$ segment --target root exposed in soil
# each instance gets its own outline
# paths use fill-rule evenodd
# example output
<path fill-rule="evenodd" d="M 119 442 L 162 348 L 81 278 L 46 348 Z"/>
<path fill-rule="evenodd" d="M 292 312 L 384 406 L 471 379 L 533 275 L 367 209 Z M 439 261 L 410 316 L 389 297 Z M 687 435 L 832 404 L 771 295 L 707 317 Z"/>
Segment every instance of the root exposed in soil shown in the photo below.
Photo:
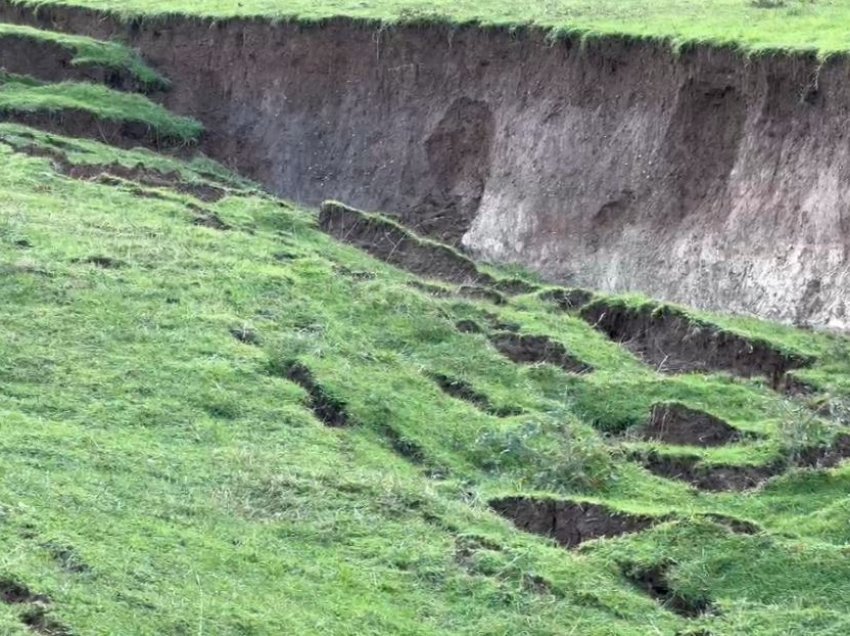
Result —
<path fill-rule="evenodd" d="M 509 417 L 523 413 L 521 409 L 508 407 L 495 407 L 487 396 L 475 390 L 473 386 L 462 380 L 450 377 L 443 374 L 436 373 L 429 375 L 442 391 L 451 397 L 465 401 L 473 405 L 480 410 L 488 414 L 498 417 Z"/>
<path fill-rule="evenodd" d="M 623 344 L 659 371 L 671 373 L 702 371 L 727 371 L 742 377 L 766 376 L 774 388 L 780 389 L 789 370 L 810 365 L 815 361 L 811 358 L 781 350 L 767 341 L 748 338 L 692 317 L 680 309 L 666 305 L 648 305 L 634 307 L 619 301 L 597 300 L 581 309 L 581 317 L 613 340 Z"/>
<path fill-rule="evenodd" d="M 721 446 L 739 441 L 744 437 L 742 433 L 722 420 L 708 413 L 690 408 L 680 403 L 662 403 L 653 406 L 649 421 L 640 431 L 642 438 L 674 445 L 685 445 L 705 447 Z"/>
<path fill-rule="evenodd" d="M 660 564 L 647 567 L 633 564 L 621 564 L 621 569 L 625 578 L 642 591 L 657 601 L 665 609 L 687 618 L 694 618 L 710 612 L 712 606 L 711 601 L 707 597 L 687 598 L 673 590 L 668 581 L 668 575 L 670 564 Z"/>
<path fill-rule="evenodd" d="M 648 528 L 659 520 L 652 517 L 626 514 L 597 504 L 516 497 L 490 500 L 490 507 L 500 515 L 510 520 L 519 528 L 528 532 L 552 538 L 562 546 L 570 548 L 592 539 L 617 536 L 622 534 L 639 532 Z"/>
<path fill-rule="evenodd" d="M 495 348 L 507 358 L 518 364 L 548 363 L 557 366 L 570 373 L 588 373 L 594 369 L 571 355 L 562 344 L 551 340 L 547 336 L 533 335 L 522 335 L 510 332 L 499 332 L 490 337 L 491 342 Z"/>
<path fill-rule="evenodd" d="M 345 403 L 328 394 L 326 390 L 316 382 L 312 373 L 306 366 L 297 362 L 289 362 L 284 365 L 283 372 L 284 377 L 297 384 L 307 391 L 310 398 L 310 407 L 318 419 L 330 427 L 344 427 L 351 423 L 347 413 Z"/>

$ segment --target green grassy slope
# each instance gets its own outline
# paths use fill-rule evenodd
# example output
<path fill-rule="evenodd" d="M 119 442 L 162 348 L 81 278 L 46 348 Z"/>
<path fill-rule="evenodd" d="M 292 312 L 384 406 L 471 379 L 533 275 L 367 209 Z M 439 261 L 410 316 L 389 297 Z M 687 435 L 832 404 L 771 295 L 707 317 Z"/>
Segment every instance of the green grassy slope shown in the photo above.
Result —
<path fill-rule="evenodd" d="M 117 3 L 113 0 L 15 0 L 33 5 L 60 4 L 83 6 L 120 13 L 150 15 L 184 13 L 219 17 L 257 15 L 313 21 L 343 16 L 386 22 L 434 22 L 477 23 L 500 26 L 520 26 L 533 24 L 558 31 L 591 35 L 623 35 L 673 41 L 677 44 L 703 42 L 735 46 L 753 51 L 766 50 L 816 51 L 824 55 L 850 50 L 850 31 L 847 26 L 850 15 L 850 4 L 845 0 L 536 0 L 520 3 L 503 0 L 439 0 L 432 2 L 413 0 L 328 0 L 321 2 L 302 0 L 244 0 L 238 3 L 226 0 L 131 0 Z"/>
<path fill-rule="evenodd" d="M 846 634 L 850 628 L 850 565 L 847 560 L 850 465 L 801 469 L 806 451 L 833 441 L 848 425 L 849 339 L 750 320 L 699 314 L 706 321 L 817 359 L 810 368 L 794 373 L 814 385 L 814 395 L 788 398 L 762 378 L 716 373 L 663 374 L 571 312 L 562 311 L 536 291 L 512 297 L 504 304 L 462 297 L 454 286 L 413 276 L 321 233 L 315 212 L 288 205 L 203 157 L 185 161 L 146 150 L 125 150 L 3 122 L 0 126 L 0 529 L 0 634 L 648 634 Z M 515 496 L 592 504 L 649 521 L 642 531 L 564 549 L 547 537 L 523 531 L 493 511 L 492 502 Z M 711 412 L 746 434 L 734 444 L 705 448 L 648 441 L 637 435 L 656 404 L 672 402 Z M 701 489 L 650 473 L 640 459 L 652 454 L 696 457 L 706 466 L 763 467 L 786 461 L 762 487 L 742 492 Z M 557 343 L 594 371 L 573 374 L 551 364 L 518 364 L 497 351 L 490 339 L 509 330 Z M 469 385 L 485 402 L 451 396 L 433 379 L 441 375 Z M 88 104 L 119 104 L 126 95 L 84 87 L 77 97 Z M 345 426 L 327 426 L 328 409 L 345 413 Z M 292 374 L 293 362 L 310 370 L 313 386 Z M 18 86 L 65 92 L 67 88 L 16 80 Z"/>

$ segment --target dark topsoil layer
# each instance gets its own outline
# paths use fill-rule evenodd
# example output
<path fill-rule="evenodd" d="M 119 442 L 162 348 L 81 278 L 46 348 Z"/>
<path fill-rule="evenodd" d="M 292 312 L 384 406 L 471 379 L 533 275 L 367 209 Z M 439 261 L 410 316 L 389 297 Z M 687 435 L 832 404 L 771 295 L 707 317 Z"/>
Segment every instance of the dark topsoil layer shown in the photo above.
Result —
<path fill-rule="evenodd" d="M 650 472 L 663 477 L 684 481 L 701 490 L 714 491 L 741 491 L 758 487 L 765 481 L 782 473 L 792 467 L 824 469 L 834 467 L 850 457 L 850 435 L 843 434 L 836 437 L 832 444 L 804 449 L 786 458 L 764 465 L 727 465 L 703 464 L 700 457 L 691 455 L 676 456 L 659 454 L 654 452 L 640 458 L 643 464 Z"/>
<path fill-rule="evenodd" d="M 621 343 L 660 371 L 672 373 L 708 371 L 727 371 L 743 377 L 766 376 L 774 388 L 783 390 L 789 370 L 811 365 L 815 359 L 782 350 L 767 341 L 748 338 L 695 318 L 673 306 L 646 304 L 636 308 L 621 301 L 597 300 L 581 309 L 582 318 L 613 340 Z"/>
<path fill-rule="evenodd" d="M 593 367 L 583 362 L 568 352 L 562 344 L 542 335 L 523 335 L 507 331 L 494 333 L 490 337 L 490 341 L 497 350 L 513 362 L 520 364 L 527 364 L 546 363 L 551 364 L 571 373 L 587 373 L 593 371 Z"/>
<path fill-rule="evenodd" d="M 338 240 L 351 244 L 384 261 L 415 274 L 460 285 L 459 292 L 467 296 L 472 295 L 499 303 L 504 301 L 501 293 L 512 294 L 527 293 L 535 288 L 520 280 L 500 280 L 478 270 L 475 263 L 452 247 L 418 236 L 389 218 L 356 210 L 336 202 L 324 202 L 321 207 L 319 223 L 321 229 Z"/>
<path fill-rule="evenodd" d="M 649 527 L 660 519 L 647 516 L 631 515 L 613 510 L 604 506 L 588 503 L 511 497 L 491 501 L 490 506 L 495 512 L 509 519 L 519 528 L 528 532 L 549 537 L 564 547 L 574 547 L 585 541 L 602 537 L 611 537 L 627 533 L 639 532 Z"/>
<path fill-rule="evenodd" d="M 642 438 L 674 445 L 688 445 L 705 447 L 720 446 L 740 441 L 744 437 L 741 432 L 724 421 L 708 413 L 694 409 L 678 403 L 661 403 L 653 406 L 649 420 L 639 431 Z"/>

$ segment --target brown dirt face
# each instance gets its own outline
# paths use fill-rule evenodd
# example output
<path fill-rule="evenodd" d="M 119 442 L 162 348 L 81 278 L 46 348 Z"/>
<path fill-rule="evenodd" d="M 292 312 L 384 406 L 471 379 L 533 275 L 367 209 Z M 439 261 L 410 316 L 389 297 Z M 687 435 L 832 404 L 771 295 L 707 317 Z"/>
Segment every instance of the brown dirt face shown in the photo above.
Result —
<path fill-rule="evenodd" d="M 648 423 L 639 430 L 644 439 L 654 440 L 673 445 L 686 445 L 706 447 L 725 445 L 739 441 L 743 438 L 741 432 L 715 416 L 677 403 L 664 403 L 653 406 Z"/>
<path fill-rule="evenodd" d="M 415 274 L 462 285 L 490 284 L 495 281 L 489 275 L 479 272 L 473 261 L 445 245 L 423 240 L 390 220 L 358 211 L 336 203 L 327 202 L 322 205 L 319 223 L 322 230 L 341 241 L 351 244 L 382 260 Z"/>
<path fill-rule="evenodd" d="M 645 305 L 638 308 L 619 303 L 600 300 L 583 307 L 580 317 L 615 341 L 621 343 L 659 371 L 670 373 L 713 371 L 726 371 L 742 377 L 765 376 L 774 388 L 780 389 L 789 370 L 811 365 L 815 360 L 804 356 L 783 351 L 766 341 L 747 338 L 692 317 L 677 308 L 665 305 Z"/>
<path fill-rule="evenodd" d="M 525 364 L 546 363 L 551 364 L 571 373 L 587 373 L 593 371 L 592 367 L 579 360 L 569 353 L 563 345 L 544 336 L 538 335 L 522 335 L 510 332 L 498 332 L 489 337 L 491 342 L 496 349 L 506 357 L 517 364 Z"/>
<path fill-rule="evenodd" d="M 561 501 L 512 497 L 490 501 L 490 506 L 495 512 L 509 519 L 519 528 L 528 532 L 552 538 L 562 546 L 570 548 L 592 539 L 617 536 L 622 534 L 639 532 L 649 527 L 658 520 L 651 517 L 631 515 L 616 511 L 601 505 L 569 501 Z"/>
<path fill-rule="evenodd" d="M 364 209 L 394 211 L 404 223 L 452 239 L 464 231 L 463 245 L 487 260 L 523 264 L 553 281 L 613 292 L 634 291 L 694 306 L 835 327 L 850 326 L 848 227 L 841 191 L 850 176 L 850 147 L 846 145 L 847 60 L 837 58 L 825 64 L 813 55 L 744 57 L 739 51 L 701 46 L 674 53 L 667 44 L 604 39 L 582 44 L 575 38 L 551 42 L 541 30 L 510 33 L 455 26 L 402 26 L 377 32 L 349 20 L 333 20 L 311 27 L 242 18 L 216 22 L 178 16 L 134 24 L 131 30 L 118 15 L 65 6 L 25 7 L 6 2 L 0 9 L 0 18 L 103 37 L 124 36 L 175 84 L 163 100 L 177 111 L 199 117 L 209 132 L 203 150 L 288 198 L 314 206 L 331 195 Z"/>

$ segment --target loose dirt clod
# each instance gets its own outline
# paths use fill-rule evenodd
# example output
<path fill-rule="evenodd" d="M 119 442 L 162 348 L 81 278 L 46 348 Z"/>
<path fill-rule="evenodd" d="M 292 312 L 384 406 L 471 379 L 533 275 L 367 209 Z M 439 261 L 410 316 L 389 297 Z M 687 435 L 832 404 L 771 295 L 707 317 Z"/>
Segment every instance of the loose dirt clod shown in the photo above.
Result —
<path fill-rule="evenodd" d="M 564 500 L 560 501 L 517 497 L 492 500 L 489 505 L 495 512 L 511 520 L 517 527 L 528 532 L 549 537 L 564 547 L 570 548 L 592 539 L 615 536 L 643 531 L 659 520 L 648 516 L 626 514 L 597 504 Z"/>
<path fill-rule="evenodd" d="M 674 445 L 687 445 L 705 447 L 719 446 L 740 441 L 743 436 L 739 431 L 722 420 L 708 413 L 690 408 L 680 403 L 662 403 L 653 406 L 649 421 L 640 431 L 642 438 Z"/>
<path fill-rule="evenodd" d="M 499 332 L 490 337 L 491 342 L 497 350 L 515 363 L 522 364 L 549 363 L 571 373 L 584 373 L 591 372 L 593 368 L 579 360 L 567 352 L 566 348 L 561 344 L 541 335 L 521 335 L 509 332 Z"/>
<path fill-rule="evenodd" d="M 717 370 L 730 372 L 743 377 L 766 376 L 774 388 L 779 388 L 788 370 L 812 365 L 812 358 L 784 351 L 764 340 L 747 338 L 690 316 L 680 309 L 671 306 L 647 304 L 639 307 L 632 306 L 620 301 L 598 300 L 586 306 L 580 312 L 581 317 L 613 340 L 621 343 L 662 372 L 674 373 Z"/>
<path fill-rule="evenodd" d="M 326 202 L 322 204 L 319 222 L 320 228 L 335 238 L 355 246 L 378 258 L 415 274 L 464 285 L 492 285 L 496 280 L 484 273 L 479 272 L 474 262 L 448 246 L 419 237 L 395 222 L 385 217 L 356 210 L 335 202 Z"/>
<path fill-rule="evenodd" d="M 444 393 L 452 397 L 471 403 L 479 409 L 488 414 L 498 417 L 508 417 L 520 414 L 522 410 L 517 408 L 503 407 L 498 408 L 493 405 L 487 396 L 477 391 L 468 383 L 462 380 L 437 373 L 430 376 Z"/>
<path fill-rule="evenodd" d="M 683 596 L 671 588 L 668 581 L 668 572 L 671 565 L 666 563 L 647 567 L 633 564 L 621 564 L 621 569 L 625 577 L 639 589 L 660 603 L 663 608 L 688 618 L 694 618 L 707 613 L 711 611 L 711 601 L 707 598 L 703 597 L 691 599 Z"/>
<path fill-rule="evenodd" d="M 326 425 L 332 427 L 344 427 L 350 423 L 345 403 L 328 394 L 326 390 L 316 382 L 311 371 L 301 363 L 295 362 L 290 362 L 284 365 L 284 377 L 299 385 L 307 391 L 310 397 L 310 407 L 318 418 Z"/>

